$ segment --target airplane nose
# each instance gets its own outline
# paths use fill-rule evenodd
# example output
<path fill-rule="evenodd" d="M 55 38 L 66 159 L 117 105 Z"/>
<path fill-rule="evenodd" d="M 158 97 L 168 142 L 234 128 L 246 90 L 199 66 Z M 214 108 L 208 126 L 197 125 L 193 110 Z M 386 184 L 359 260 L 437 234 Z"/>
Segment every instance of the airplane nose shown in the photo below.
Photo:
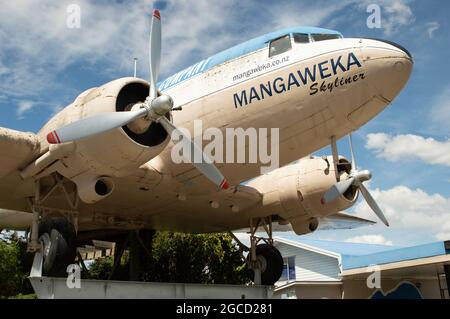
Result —
<path fill-rule="evenodd" d="M 361 48 L 367 67 L 367 74 L 370 83 L 373 87 L 382 97 L 390 102 L 399 94 L 407 82 L 412 71 L 413 61 L 411 53 L 407 49 L 400 45 L 391 41 L 374 39 L 363 39 Z"/>
<path fill-rule="evenodd" d="M 381 42 L 394 47 L 402 51 L 412 60 L 413 60 L 411 53 L 404 47 L 401 45 L 392 41 L 384 40 L 385 39 L 369 38 L 365 38 L 365 40 L 373 40 L 379 42 Z"/>

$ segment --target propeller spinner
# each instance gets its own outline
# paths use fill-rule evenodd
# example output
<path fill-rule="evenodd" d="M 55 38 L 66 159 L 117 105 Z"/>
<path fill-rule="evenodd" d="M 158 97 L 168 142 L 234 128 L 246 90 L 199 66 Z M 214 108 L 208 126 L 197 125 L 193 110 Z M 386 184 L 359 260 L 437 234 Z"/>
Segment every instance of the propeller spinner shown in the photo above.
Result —
<path fill-rule="evenodd" d="M 79 140 L 109 131 L 126 125 L 139 119 L 144 119 L 150 122 L 160 123 L 172 138 L 175 138 L 173 132 L 177 131 L 178 135 L 183 137 L 180 142 L 191 144 L 189 145 L 194 151 L 188 159 L 197 169 L 215 184 L 222 189 L 227 189 L 230 185 L 217 168 L 201 149 L 168 120 L 165 115 L 172 111 L 174 104 L 171 97 L 167 95 L 158 95 L 156 84 L 158 79 L 159 73 L 161 54 L 161 16 L 159 10 L 154 9 L 152 15 L 149 43 L 150 83 L 149 95 L 146 99 L 145 102 L 133 107 L 130 111 L 111 113 L 103 113 L 82 119 L 48 133 L 47 140 L 50 144 L 56 144 Z M 194 161 L 194 154 L 200 152 L 204 161 L 198 163 Z"/>

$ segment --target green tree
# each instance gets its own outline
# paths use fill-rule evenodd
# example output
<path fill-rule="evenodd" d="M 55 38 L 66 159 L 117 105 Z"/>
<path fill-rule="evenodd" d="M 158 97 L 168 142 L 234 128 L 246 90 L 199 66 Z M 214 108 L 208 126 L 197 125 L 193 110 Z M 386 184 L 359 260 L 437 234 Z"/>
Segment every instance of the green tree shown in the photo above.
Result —
<path fill-rule="evenodd" d="M 146 267 L 142 278 L 144 281 L 165 282 L 232 284 L 244 284 L 249 282 L 248 272 L 245 262 L 229 234 L 206 234 L 196 235 L 180 233 L 162 232 L 156 232 L 153 240 L 151 262 Z M 89 275 L 83 274 L 83 278 L 98 279 L 108 279 L 114 263 L 111 258 L 103 258 L 95 261 L 89 266 Z M 114 278 L 127 279 L 127 265 L 121 265 L 118 270 L 119 275 Z"/>
<path fill-rule="evenodd" d="M 0 239 L 0 296 L 7 297 L 16 295 L 20 293 L 28 294 L 32 292 L 32 288 L 27 278 L 28 277 L 32 262 L 32 256 L 26 252 L 26 242 L 24 238 L 18 236 L 16 232 L 4 234 Z"/>
<path fill-rule="evenodd" d="M 106 258 L 101 258 L 96 260 L 90 265 L 88 270 L 88 274 L 83 273 L 82 271 L 83 278 L 88 279 L 106 280 L 109 279 L 110 274 L 112 270 L 114 264 L 113 259 L 112 257 L 104 257 Z"/>
<path fill-rule="evenodd" d="M 158 232 L 153 241 L 153 261 L 151 271 L 147 273 L 147 280 L 162 282 L 208 283 L 244 284 L 248 282 L 247 269 L 243 259 L 232 239 L 228 234 L 203 234 L 197 235 L 178 233 L 162 232 Z"/>
<path fill-rule="evenodd" d="M 0 261 L 1 259 L 0 268 L 0 296 L 9 296 L 14 295 L 19 293 L 19 288 L 21 283 L 21 279 L 20 270 L 18 264 L 18 250 L 15 243 L 11 243 L 9 244 L 3 241 L 0 241 Z"/>
<path fill-rule="evenodd" d="M 209 262 L 209 266 L 212 271 L 208 283 L 223 284 L 242 284 L 249 283 L 249 271 L 241 254 L 229 234 L 218 234 L 217 237 L 218 243 L 221 247 L 222 254 L 214 254 Z"/>

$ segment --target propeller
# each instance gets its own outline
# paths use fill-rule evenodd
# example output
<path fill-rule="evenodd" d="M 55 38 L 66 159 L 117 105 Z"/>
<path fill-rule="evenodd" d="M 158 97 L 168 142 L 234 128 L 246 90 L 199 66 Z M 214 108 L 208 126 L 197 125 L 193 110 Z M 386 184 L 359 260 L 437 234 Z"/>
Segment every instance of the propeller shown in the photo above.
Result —
<path fill-rule="evenodd" d="M 324 195 L 321 201 L 323 205 L 324 204 L 331 202 L 344 194 L 350 187 L 354 186 L 359 190 L 369 206 L 381 221 L 387 226 L 389 226 L 388 222 L 382 211 L 372 196 L 367 189 L 363 184 L 363 182 L 370 180 L 372 176 L 371 172 L 367 170 L 358 171 L 354 154 L 351 133 L 349 137 L 350 150 L 352 159 L 352 168 L 348 179 L 340 181 L 333 185 Z"/>
<path fill-rule="evenodd" d="M 174 142 L 176 142 L 172 133 L 175 131 L 182 136 L 182 143 L 188 143 L 191 148 L 193 154 L 202 153 L 188 159 L 203 174 L 214 183 L 222 189 L 227 189 L 229 186 L 228 182 L 217 168 L 201 149 L 167 119 L 165 115 L 174 109 L 174 104 L 172 98 L 167 95 L 158 95 L 156 84 L 158 80 L 161 56 L 161 18 L 159 10 L 154 9 L 152 15 L 149 43 L 150 85 L 149 94 L 144 103 L 139 103 L 133 106 L 130 111 L 103 113 L 79 120 L 48 133 L 47 140 L 50 144 L 56 144 L 79 140 L 97 135 L 126 125 L 138 119 L 144 119 L 150 122 L 160 123 L 171 137 Z M 204 158 L 199 164 L 192 160 L 195 158 Z"/>

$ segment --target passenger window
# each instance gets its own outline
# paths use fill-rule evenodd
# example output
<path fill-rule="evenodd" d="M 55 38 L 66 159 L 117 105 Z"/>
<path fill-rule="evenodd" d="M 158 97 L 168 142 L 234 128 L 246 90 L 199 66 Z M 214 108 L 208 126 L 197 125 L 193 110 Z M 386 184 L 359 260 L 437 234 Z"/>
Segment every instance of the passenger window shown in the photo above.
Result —
<path fill-rule="evenodd" d="M 307 34 L 299 33 L 295 33 L 293 34 L 294 42 L 297 43 L 309 43 L 309 35 Z"/>
<path fill-rule="evenodd" d="M 285 52 L 291 49 L 291 43 L 289 34 L 284 36 L 279 38 L 271 41 L 270 43 L 269 52 L 269 57 L 273 57 L 274 56 Z"/>
<path fill-rule="evenodd" d="M 311 34 L 313 40 L 317 42 L 318 41 L 322 41 L 335 39 L 339 39 L 342 37 L 338 34 Z"/>

